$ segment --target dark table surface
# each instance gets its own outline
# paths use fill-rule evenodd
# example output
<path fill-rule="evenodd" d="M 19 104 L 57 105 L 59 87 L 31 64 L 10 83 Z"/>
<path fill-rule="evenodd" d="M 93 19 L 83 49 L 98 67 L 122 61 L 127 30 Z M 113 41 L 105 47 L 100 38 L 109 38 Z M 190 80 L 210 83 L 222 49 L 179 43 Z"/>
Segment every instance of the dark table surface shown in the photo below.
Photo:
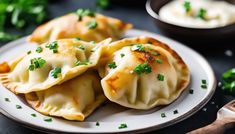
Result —
<path fill-rule="evenodd" d="M 235 53 L 235 36 L 234 39 L 227 39 L 216 41 L 211 40 L 210 42 L 204 43 L 203 41 L 200 43 L 196 43 L 193 41 L 180 40 L 180 41 L 196 50 L 204 56 L 209 62 L 214 70 L 216 76 L 218 81 L 220 81 L 222 73 L 228 69 L 235 67 L 235 61 L 234 59 L 235 55 L 228 56 L 224 53 L 229 50 Z M 204 108 L 204 110 L 199 110 L 196 114 L 185 120 L 175 125 L 164 128 L 153 132 L 154 133 L 166 134 L 185 133 L 192 130 L 206 125 L 210 123 L 215 120 L 216 116 L 216 112 L 225 104 L 235 98 L 228 95 L 224 95 L 221 91 L 220 87 L 217 87 L 215 94 L 208 104 Z M 112 7 L 108 10 L 99 10 L 97 11 L 103 14 L 121 19 L 124 21 L 129 22 L 133 24 L 135 28 L 141 29 L 149 31 L 160 34 L 163 34 L 154 24 L 152 19 L 147 13 L 145 9 L 145 4 L 142 4 L 138 6 L 134 6 L 119 4 L 112 4 Z M 86 8 L 95 9 L 95 0 L 61 0 L 59 1 L 52 1 L 49 6 L 50 19 L 73 11 L 74 11 L 78 8 Z M 41 133 L 24 127 L 19 124 L 13 121 L 8 119 L 0 114 L 0 134 L 36 134 Z M 235 128 L 226 131 L 227 134 L 235 134 Z M 29 28 L 24 30 L 25 34 L 30 34 L 33 28 Z M 3 43 L 0 45 L 4 45 Z"/>

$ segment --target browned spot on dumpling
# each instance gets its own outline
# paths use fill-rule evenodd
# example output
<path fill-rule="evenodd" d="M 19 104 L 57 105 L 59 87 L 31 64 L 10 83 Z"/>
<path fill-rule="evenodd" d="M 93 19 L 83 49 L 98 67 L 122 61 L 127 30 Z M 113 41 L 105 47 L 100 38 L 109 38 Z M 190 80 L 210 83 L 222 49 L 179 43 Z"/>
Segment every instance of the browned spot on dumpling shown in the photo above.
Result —
<path fill-rule="evenodd" d="M 10 72 L 10 68 L 7 62 L 4 62 L 0 64 L 0 73 L 5 73 Z"/>
<path fill-rule="evenodd" d="M 107 82 L 114 92 L 116 93 L 117 89 L 117 88 L 114 83 L 114 81 L 115 81 L 120 78 L 118 76 L 114 76 L 110 78 L 107 80 Z"/>
<path fill-rule="evenodd" d="M 76 96 L 72 96 L 74 97 L 72 98 L 74 103 L 77 105 L 79 105 L 79 101 L 78 103 L 77 98 Z"/>

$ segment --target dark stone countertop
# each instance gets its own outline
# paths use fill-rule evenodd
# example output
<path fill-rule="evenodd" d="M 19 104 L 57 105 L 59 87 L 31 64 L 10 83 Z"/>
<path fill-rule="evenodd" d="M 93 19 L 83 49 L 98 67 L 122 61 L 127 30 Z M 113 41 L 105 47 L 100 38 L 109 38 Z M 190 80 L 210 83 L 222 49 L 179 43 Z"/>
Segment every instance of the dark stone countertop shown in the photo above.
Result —
<path fill-rule="evenodd" d="M 229 39 L 213 42 L 213 41 L 205 43 L 196 43 L 188 41 L 180 40 L 185 44 L 191 47 L 203 55 L 209 62 L 214 70 L 216 76 L 218 81 L 220 81 L 222 73 L 226 70 L 235 67 L 235 63 L 234 56 L 226 56 L 225 53 L 226 50 L 230 50 L 235 53 L 235 36 L 234 39 Z M 187 119 L 175 125 L 164 128 L 160 130 L 155 131 L 152 133 L 166 134 L 185 133 L 189 131 L 206 125 L 214 121 L 216 117 L 216 112 L 225 104 L 231 100 L 235 98 L 235 97 L 224 95 L 218 86 L 215 94 L 209 103 L 204 107 L 208 110 L 205 111 L 201 110 L 194 115 Z M 123 5 L 117 4 L 113 4 L 111 9 L 103 11 L 101 10 L 97 11 L 106 15 L 118 18 L 124 21 L 128 22 L 133 23 L 135 28 L 141 29 L 160 34 L 163 34 L 154 24 L 152 19 L 147 13 L 145 9 L 145 4 L 137 6 Z M 53 1 L 49 6 L 49 10 L 51 18 L 52 18 L 74 11 L 79 7 L 86 8 L 95 9 L 95 1 L 93 0 L 61 0 L 57 1 Z M 0 115 L 0 134 L 36 134 L 41 133 L 27 128 L 25 128 L 13 121 L 6 118 L 2 115 Z M 235 133 L 235 128 L 228 130 L 227 134 Z M 28 35 L 33 28 L 25 30 Z M 211 103 L 212 101 L 216 104 Z M 0 44 L 1 45 L 5 44 Z"/>

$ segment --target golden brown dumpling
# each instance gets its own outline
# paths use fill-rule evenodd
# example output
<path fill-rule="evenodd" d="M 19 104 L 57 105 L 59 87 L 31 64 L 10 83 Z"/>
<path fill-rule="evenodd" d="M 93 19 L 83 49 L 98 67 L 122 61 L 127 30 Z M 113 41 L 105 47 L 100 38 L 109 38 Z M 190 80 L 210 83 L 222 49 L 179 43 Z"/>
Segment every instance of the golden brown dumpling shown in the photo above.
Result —
<path fill-rule="evenodd" d="M 106 100 L 106 98 L 103 93 L 100 83 L 100 79 L 98 75 L 94 72 L 85 72 L 85 73 L 60 85 L 57 85 L 45 90 L 31 93 L 25 94 L 25 97 L 28 103 L 37 111 L 46 115 L 62 117 L 69 120 L 75 120 L 82 121 L 89 115 L 99 106 Z"/>
<path fill-rule="evenodd" d="M 8 63 L 10 67 L 11 72 L 7 73 L 0 74 L 0 82 L 2 82 L 5 87 L 16 93 L 27 93 L 31 92 L 44 90 L 49 88 L 57 84 L 60 84 L 81 74 L 90 68 L 96 65 L 100 56 L 101 48 L 97 48 L 95 47 L 101 45 L 106 45 L 110 43 L 111 39 L 104 40 L 98 44 L 94 44 L 74 39 L 65 39 L 43 44 L 39 46 L 36 50 L 32 50 L 31 53 L 26 54 Z"/>
<path fill-rule="evenodd" d="M 58 39 L 67 38 L 73 38 L 78 37 L 85 41 L 92 41 L 99 42 L 109 37 L 110 37 L 114 40 L 120 39 L 121 35 L 122 37 L 123 32 L 131 28 L 132 26 L 131 24 L 127 24 L 117 19 L 101 15 L 102 14 L 95 14 L 95 16 L 84 16 L 83 15 L 82 20 L 79 21 L 79 17 L 76 13 L 71 13 L 64 16 L 55 19 L 50 21 L 47 23 L 42 25 L 37 28 L 36 29 L 29 38 L 30 43 L 31 42 L 42 43 L 49 41 L 53 41 Z"/>
<path fill-rule="evenodd" d="M 165 105 L 170 103 L 179 97 L 182 91 L 186 88 L 189 83 L 190 79 L 190 73 L 188 67 L 177 53 L 165 44 L 162 43 L 152 38 L 146 37 L 139 37 L 135 38 L 128 38 L 118 41 L 112 43 L 107 46 L 104 50 L 100 59 L 98 67 L 99 73 L 102 78 L 101 83 L 106 97 L 110 100 L 121 105 L 129 108 L 140 109 L 148 109 L 160 105 Z"/>

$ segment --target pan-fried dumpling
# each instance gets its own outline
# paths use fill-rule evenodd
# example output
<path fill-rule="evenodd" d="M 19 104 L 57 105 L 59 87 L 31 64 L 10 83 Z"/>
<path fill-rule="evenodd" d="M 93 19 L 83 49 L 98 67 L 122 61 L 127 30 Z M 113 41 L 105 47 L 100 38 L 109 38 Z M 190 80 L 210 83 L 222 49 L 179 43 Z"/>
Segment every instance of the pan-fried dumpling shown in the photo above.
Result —
<path fill-rule="evenodd" d="M 106 97 L 110 100 L 123 106 L 136 109 L 148 109 L 160 105 L 165 105 L 170 103 L 179 97 L 182 91 L 186 88 L 189 83 L 190 79 L 190 74 L 189 70 L 187 66 L 181 58 L 176 52 L 166 45 L 152 38 L 146 37 L 139 37 L 137 38 L 129 38 L 114 42 L 108 45 L 102 54 L 100 62 L 98 67 L 100 76 L 102 77 L 101 83 Z"/>
<path fill-rule="evenodd" d="M 64 16 L 55 19 L 49 22 L 38 27 L 32 34 L 29 39 L 30 42 L 45 43 L 43 42 L 49 41 L 53 41 L 58 39 L 67 38 L 73 38 L 78 37 L 85 41 L 93 41 L 98 42 L 110 37 L 115 40 L 119 39 L 122 36 L 123 32 L 131 28 L 132 26 L 131 24 L 127 24 L 117 19 L 101 15 L 102 14 L 95 13 L 87 9 L 86 10 L 82 9 L 79 9 L 77 14 L 75 13 L 68 14 Z"/>
<path fill-rule="evenodd" d="M 57 85 L 45 90 L 31 93 L 25 94 L 25 97 L 28 103 L 37 111 L 46 115 L 62 117 L 69 120 L 75 120 L 82 121 L 89 115 L 99 106 L 106 100 L 106 98 L 103 94 L 103 92 L 100 84 L 100 80 L 99 75 L 93 72 L 87 72 L 83 74 L 60 85 Z"/>
<path fill-rule="evenodd" d="M 81 74 L 90 68 L 96 65 L 101 53 L 101 47 L 97 49 L 95 44 L 90 43 L 74 39 L 62 39 L 64 40 L 53 41 L 55 42 L 46 43 L 40 46 L 35 50 L 29 51 L 27 55 L 24 55 L 9 63 L 11 71 L 8 73 L 0 74 L 0 80 L 5 87 L 16 93 L 26 93 L 43 90 L 47 89 L 57 84 L 60 84 Z M 104 46 L 109 43 L 112 39 L 108 39 L 96 45 L 104 44 Z"/>

